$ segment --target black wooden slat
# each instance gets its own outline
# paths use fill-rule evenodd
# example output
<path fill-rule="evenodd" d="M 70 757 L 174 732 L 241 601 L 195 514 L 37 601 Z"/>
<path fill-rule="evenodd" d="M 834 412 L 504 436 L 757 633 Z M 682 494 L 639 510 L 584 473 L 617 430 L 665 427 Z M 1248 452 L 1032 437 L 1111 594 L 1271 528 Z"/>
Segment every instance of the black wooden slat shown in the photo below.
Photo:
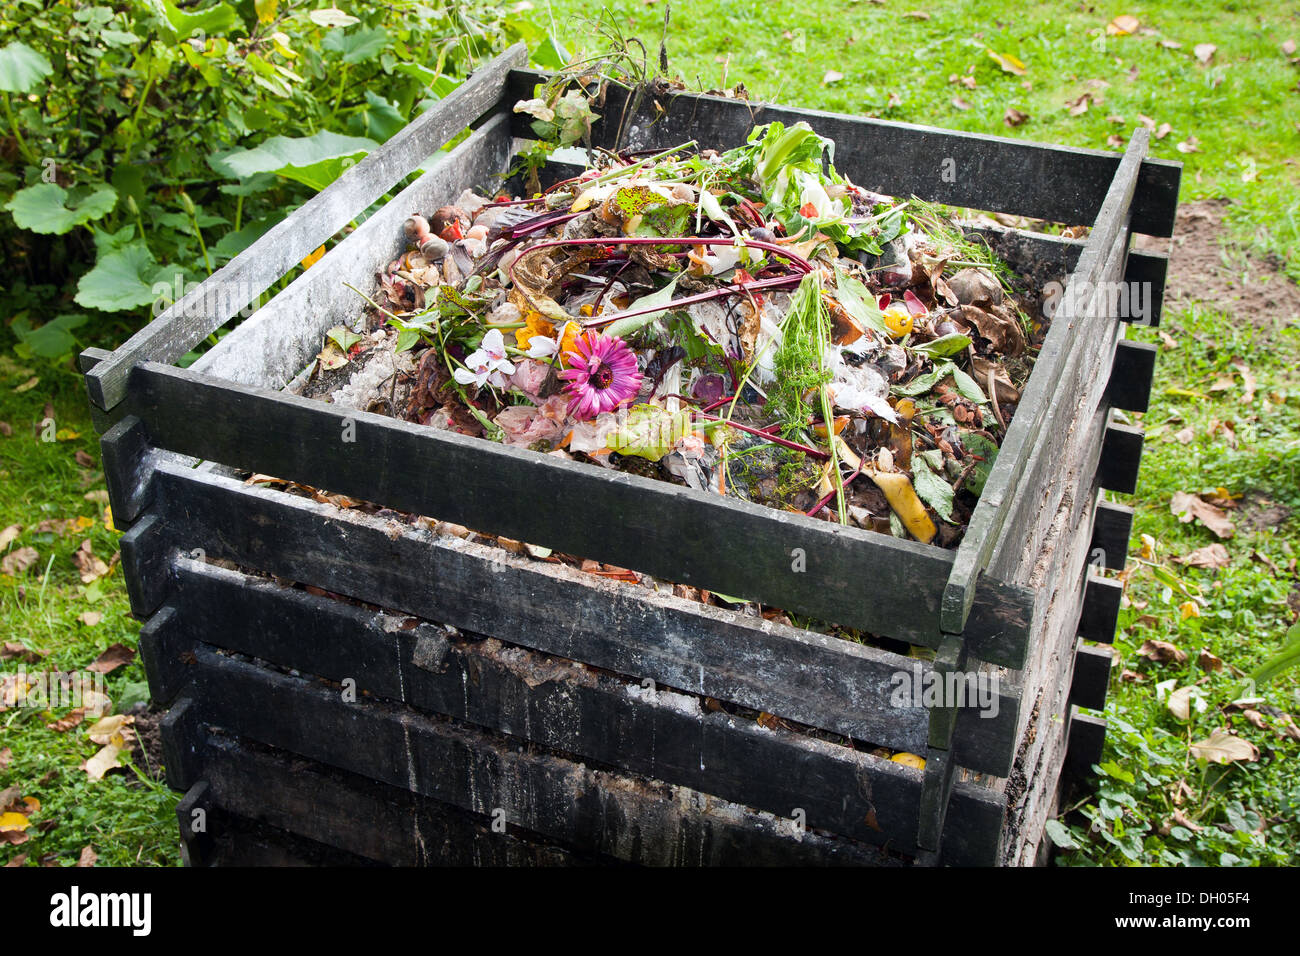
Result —
<path fill-rule="evenodd" d="M 210 735 L 202 749 L 202 769 L 222 810 L 371 860 L 394 866 L 566 866 L 616 862 L 598 857 L 584 857 L 562 847 L 521 837 L 519 830 L 495 832 L 485 818 L 395 787 L 278 751 L 224 736 Z M 226 838 L 229 821 L 217 820 L 215 837 Z"/>
<path fill-rule="evenodd" d="M 213 821 L 212 790 L 207 780 L 201 780 L 192 786 L 178 803 L 175 810 L 181 837 L 183 862 L 188 866 L 205 866 L 211 856 L 213 841 L 209 826 Z"/>
<path fill-rule="evenodd" d="M 1071 704 L 1098 710 L 1104 708 L 1113 660 L 1110 647 L 1085 645 L 1080 641 L 1077 647 L 1069 699 Z"/>
<path fill-rule="evenodd" d="M 1120 571 L 1125 567 L 1135 510 L 1126 506 L 1106 501 L 1098 501 L 1094 515 L 1092 536 L 1090 546 L 1090 562 L 1097 563 L 1108 570 Z"/>
<path fill-rule="evenodd" d="M 1069 730 L 1069 739 L 1061 779 L 1074 783 L 1093 776 L 1092 765 L 1101 763 L 1107 726 L 1104 718 L 1079 712 L 1077 706 L 1072 706 Z"/>
<path fill-rule="evenodd" d="M 867 741 L 882 735 L 925 732 L 919 714 L 880 706 L 890 696 L 892 674 L 915 663 L 910 659 L 830 637 L 766 622 L 647 589 L 631 587 L 485 547 L 409 529 L 300 498 L 164 466 L 157 472 L 158 491 L 171 515 L 172 546 L 187 552 L 201 547 L 207 555 L 480 634 L 505 634 L 540 651 L 750 706 Z"/>
<path fill-rule="evenodd" d="M 716 806 L 688 790 L 590 768 L 549 754 L 511 748 L 506 739 L 372 700 L 344 703 L 338 690 L 198 649 L 195 682 L 203 701 L 203 721 L 214 727 L 487 816 L 500 809 L 506 822 L 543 834 L 585 852 L 602 853 L 639 863 L 705 865 L 876 864 L 889 861 L 877 848 L 808 831 L 796 835 L 793 822 L 754 813 L 732 805 Z"/>
<path fill-rule="evenodd" d="M 639 112 L 628 116 L 624 126 L 635 133 L 623 139 L 632 148 L 666 148 L 697 139 L 702 146 L 723 149 L 744 144 L 752 127 L 778 120 L 788 125 L 803 120 L 836 143 L 835 163 L 839 171 L 861 186 L 891 195 L 912 196 L 950 205 L 1090 226 L 1101 210 L 1101 202 L 1122 160 L 1115 153 L 1041 144 L 1006 138 L 688 93 L 667 92 L 658 96 L 646 96 Z M 1160 237 L 1172 235 L 1182 163 L 1148 159 L 1139 168 L 1133 207 L 1133 230 Z M 612 86 L 592 136 L 597 145 L 612 146 L 622 118 L 627 93 Z M 510 74 L 509 94 L 514 100 L 532 98 L 535 85 L 546 75 L 517 69 Z M 529 116 L 515 115 L 516 135 L 533 138 Z"/>
<path fill-rule="evenodd" d="M 108 358 L 87 373 L 86 380 L 92 403 L 109 410 L 125 397 L 130 370 L 141 361 L 171 362 L 181 357 L 277 281 L 307 255 L 339 231 L 452 137 L 500 101 L 509 70 L 527 60 L 526 47 L 520 42 L 477 70 L 470 78 L 336 180 L 128 340 Z"/>
<path fill-rule="evenodd" d="M 664 689 L 648 688 L 493 640 L 463 640 L 427 623 L 403 630 L 401 617 L 386 616 L 190 560 L 180 561 L 176 602 L 181 611 L 169 620 L 167 629 L 175 642 L 186 639 L 255 656 L 273 664 L 336 681 L 355 679 L 357 694 L 403 702 L 422 712 L 441 714 L 628 771 L 674 783 L 785 817 L 802 807 L 808 826 L 871 842 L 908 840 L 915 831 L 921 776 L 911 769 L 847 748 L 700 707 L 702 701 Z M 901 749 L 919 746 L 914 740 L 893 744 Z M 871 813 L 879 830 L 866 824 Z"/>
<path fill-rule="evenodd" d="M 937 646 L 939 597 L 953 558 L 940 549 L 648 479 L 279 393 L 214 381 L 187 371 L 147 362 L 135 372 L 129 406 L 144 422 L 153 444 L 195 457 L 298 481 L 407 512 L 425 515 L 717 591 L 756 600 L 794 612 L 927 646 Z M 1032 604 L 1032 593 L 1002 588 L 995 599 Z M 968 632 L 972 653 L 992 660 L 980 637 Z M 994 644 L 1005 646 L 1013 626 L 1003 617 Z"/>
<path fill-rule="evenodd" d="M 1123 494 L 1133 494 L 1136 490 L 1144 442 L 1144 432 L 1142 428 L 1113 422 L 1106 429 L 1097 475 L 1100 486 L 1107 490 Z"/>
<path fill-rule="evenodd" d="M 169 705 L 183 690 L 189 677 L 188 663 L 192 660 L 193 638 L 176 627 L 180 616 L 175 606 L 165 605 L 149 618 L 140 629 L 138 647 L 149 685 L 152 703 L 161 706 Z"/>
<path fill-rule="evenodd" d="M 102 463 L 114 525 L 118 530 L 128 530 L 147 504 L 149 470 L 147 458 L 150 450 L 144 427 L 138 418 L 127 415 L 105 433 L 100 441 Z"/>
<path fill-rule="evenodd" d="M 1123 583 L 1116 580 L 1090 576 L 1087 581 L 1078 629 L 1079 636 L 1087 640 L 1109 644 L 1113 642 L 1123 595 Z"/>
<path fill-rule="evenodd" d="M 1125 339 L 1118 342 L 1106 394 L 1106 401 L 1114 407 L 1130 412 L 1143 413 L 1148 410 L 1157 352 L 1155 345 Z"/>
<path fill-rule="evenodd" d="M 477 633 L 499 636 L 546 653 L 772 713 L 864 741 L 924 741 L 927 718 L 921 707 L 893 707 L 894 690 L 919 662 L 873 648 L 582 574 L 564 567 L 511 556 L 491 548 L 443 538 L 277 492 L 245 487 L 227 479 L 163 464 L 156 474 L 161 511 L 173 515 L 165 548 L 205 554 Z M 994 720 L 974 712 L 960 720 L 955 744 L 960 764 L 986 773 L 1006 773 L 1013 748 L 1018 699 L 1002 691 Z M 159 604 L 168 591 L 165 585 L 156 596 Z"/>

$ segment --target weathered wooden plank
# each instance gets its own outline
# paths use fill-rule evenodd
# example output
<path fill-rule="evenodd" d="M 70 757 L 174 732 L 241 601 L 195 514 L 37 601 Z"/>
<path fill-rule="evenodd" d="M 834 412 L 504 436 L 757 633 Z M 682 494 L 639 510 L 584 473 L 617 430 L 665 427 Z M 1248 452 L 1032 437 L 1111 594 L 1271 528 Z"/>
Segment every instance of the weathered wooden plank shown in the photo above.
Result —
<path fill-rule="evenodd" d="M 625 680 L 493 639 L 469 639 L 430 624 L 408 627 L 409 618 L 378 613 L 184 558 L 178 564 L 177 612 L 165 627 L 173 642 L 200 642 L 334 681 L 355 680 L 358 694 L 405 703 L 423 712 L 441 714 L 585 758 L 784 816 L 801 807 L 809 826 L 872 842 L 903 846 L 914 833 L 921 775 L 907 768 L 853 749 L 704 707 L 702 698 Z M 921 750 L 921 741 L 903 738 L 889 746 Z"/>
<path fill-rule="evenodd" d="M 723 149 L 743 145 L 754 126 L 776 121 L 791 124 L 802 120 L 836 143 L 835 163 L 839 171 L 863 187 L 891 195 L 916 196 L 934 202 L 1074 224 L 1091 224 L 1097 218 L 1105 192 L 1122 160 L 1113 153 L 1033 143 L 1006 138 L 667 90 L 644 98 L 640 110 L 623 118 L 627 92 L 611 86 L 592 136 L 596 145 L 636 149 L 667 148 L 695 139 L 704 147 Z M 1139 166 L 1133 210 L 1133 230 L 1161 237 L 1172 235 L 1182 164 L 1148 159 Z M 511 73 L 509 93 L 514 100 L 532 98 L 535 85 L 547 75 L 519 69 Z M 528 116 L 515 115 L 517 136 L 532 137 Z M 616 145 L 620 128 L 626 133 Z"/>
<path fill-rule="evenodd" d="M 1144 440 L 1144 430 L 1140 427 L 1113 422 L 1107 427 L 1098 471 L 1098 482 L 1103 489 L 1122 494 L 1133 494 L 1136 490 Z"/>
<path fill-rule="evenodd" d="M 202 648 L 197 651 L 196 683 L 203 702 L 203 720 L 211 726 L 490 817 L 495 813 L 507 822 L 581 850 L 650 865 L 785 865 L 798 864 L 885 865 L 897 861 L 873 846 L 835 838 L 683 788 L 587 767 L 537 750 L 511 748 L 507 739 L 371 699 L 345 704 L 338 689 L 246 664 Z"/>
<path fill-rule="evenodd" d="M 207 379 L 192 372 L 149 363 L 137 368 L 128 405 L 144 422 L 153 444 L 195 457 L 297 481 L 411 513 L 427 515 L 685 583 L 756 600 L 790 611 L 926 646 L 938 645 L 939 596 L 953 558 L 941 549 L 657 481 L 305 399 Z M 581 521 L 565 508 L 537 508 L 536 501 L 581 503 Z M 970 634 L 973 652 L 980 653 L 977 635 Z"/>
<path fill-rule="evenodd" d="M 1097 561 L 1104 569 L 1122 571 L 1126 563 L 1134 515 L 1134 510 L 1130 507 L 1103 500 L 1098 502 L 1094 513 L 1092 538 L 1089 547 L 1090 561 Z"/>
<path fill-rule="evenodd" d="M 304 258 L 350 222 L 457 133 L 499 102 L 510 69 L 526 61 L 527 50 L 521 42 L 482 66 L 456 90 L 438 102 L 250 246 L 128 340 L 110 356 L 85 374 L 91 401 L 102 409 L 109 410 L 125 397 L 130 370 L 141 361 L 174 362 L 245 307 Z"/>
<path fill-rule="evenodd" d="M 496 832 L 485 818 L 420 796 L 409 791 L 226 736 L 210 735 L 202 748 L 202 773 L 211 783 L 212 797 L 224 811 L 384 864 L 400 866 L 565 866 L 617 862 L 597 857 L 586 857 L 515 830 Z M 213 834 L 219 839 L 225 836 L 225 821 L 218 821 Z"/>
<path fill-rule="evenodd" d="M 1083 644 L 1081 639 L 1076 650 L 1074 671 L 1071 686 L 1069 702 L 1082 707 L 1099 710 L 1104 708 L 1113 660 L 1111 648 L 1106 646 L 1099 647 Z"/>
<path fill-rule="evenodd" d="M 507 117 L 500 115 L 490 119 L 432 169 L 370 217 L 307 271 L 197 360 L 191 369 L 230 381 L 279 389 L 295 377 L 322 348 L 325 331 L 338 324 L 353 327 L 367 305 L 346 283 L 371 295 L 376 275 L 407 248 L 402 223 L 417 210 L 431 215 L 433 209 L 453 201 L 464 189 L 489 187 L 507 171 L 513 144 Z"/>
<path fill-rule="evenodd" d="M 924 741 L 928 717 L 920 706 L 894 707 L 894 693 L 920 662 L 874 648 L 674 597 L 667 593 L 610 582 L 557 565 L 515 557 L 496 549 L 435 535 L 308 500 L 166 465 L 157 471 L 160 510 L 172 516 L 165 550 L 195 551 L 383 606 L 481 634 L 499 635 L 542 652 L 599 666 L 637 679 L 737 703 L 864 741 Z M 962 718 L 956 740 L 959 762 L 983 773 L 1006 772 L 1019 705 L 1013 695 L 998 693 L 996 718 Z"/>
<path fill-rule="evenodd" d="M 1086 585 L 1078 633 L 1083 639 L 1109 644 L 1113 641 L 1123 594 L 1123 583 L 1112 579 L 1090 576 Z"/>
<path fill-rule="evenodd" d="M 1111 406 L 1125 411 L 1143 413 L 1148 411 L 1157 351 L 1153 344 L 1124 339 L 1118 341 L 1105 398 Z"/>
<path fill-rule="evenodd" d="M 1012 503 L 1040 433 L 1065 423 L 1053 421 L 1048 414 L 1063 371 L 1079 357 L 1074 354 L 1091 340 L 1092 330 L 1083 335 L 1081 323 L 1097 320 L 1082 318 L 1076 310 L 1079 299 L 1088 302 L 1081 310 L 1087 316 L 1097 299 L 1096 289 L 1107 273 L 1108 265 L 1118 257 L 1122 267 L 1123 256 L 1119 244 L 1127 245 L 1126 225 L 1150 134 L 1143 129 L 1136 130 L 1104 201 L 1087 246 L 1067 284 L 1062 301 L 1037 360 L 1020 405 L 1004 439 L 997 460 L 956 555 L 943 598 L 941 626 L 946 633 L 962 633 L 975 598 L 977 577 L 988 565 L 1000 533 L 1012 512 Z"/>

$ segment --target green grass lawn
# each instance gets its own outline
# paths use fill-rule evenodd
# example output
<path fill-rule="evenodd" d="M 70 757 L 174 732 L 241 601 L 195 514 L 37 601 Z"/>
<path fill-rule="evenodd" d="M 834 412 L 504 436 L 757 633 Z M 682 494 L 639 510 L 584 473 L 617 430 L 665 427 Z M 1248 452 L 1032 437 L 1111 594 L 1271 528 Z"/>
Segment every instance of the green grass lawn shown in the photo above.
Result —
<path fill-rule="evenodd" d="M 1240 693 L 1240 677 L 1276 650 L 1296 612 L 1296 549 L 1300 542 L 1300 342 L 1294 313 L 1234 314 L 1187 305 L 1167 310 L 1163 337 L 1146 330 L 1139 337 L 1162 344 L 1153 404 L 1143 419 L 1150 434 L 1135 504 L 1134 556 L 1150 535 L 1149 560 L 1132 564 L 1106 715 L 1110 722 L 1103 785 L 1053 829 L 1067 863 L 1284 863 L 1295 857 L 1300 806 L 1299 741 L 1288 735 L 1286 715 L 1300 710 L 1295 673 L 1264 686 L 1250 711 L 1227 707 Z M 807 5 L 783 0 L 675 3 L 668 43 L 670 69 L 692 86 L 715 88 L 742 82 L 757 99 L 1058 143 L 1106 148 L 1143 120 L 1170 130 L 1151 143 L 1154 156 L 1184 161 L 1183 198 L 1229 197 L 1226 268 L 1275 255 L 1292 277 L 1300 277 L 1300 215 L 1295 158 L 1300 156 L 1300 71 L 1280 49 L 1284 40 L 1300 41 L 1299 4 L 1156 3 L 1106 6 L 887 1 Z M 79 383 L 71 371 L 23 366 L 11 358 L 0 362 L 0 418 L 13 432 L 0 438 L 0 527 L 20 526 L 0 556 L 35 548 L 36 561 L 0 581 L 4 641 L 47 652 L 27 669 L 82 670 L 113 643 L 135 647 L 138 625 L 129 618 L 120 566 L 86 585 L 73 558 L 87 538 L 96 556 L 109 563 L 119 537 L 105 522 L 99 454 Z M 46 726 L 67 712 L 12 708 L 0 713 L 0 786 L 39 800 L 21 844 L 0 843 L 0 863 L 73 865 L 89 845 L 102 864 L 179 862 L 173 796 L 144 759 L 95 781 L 82 765 L 99 750 L 82 725 L 61 733 Z M 534 0 L 534 18 L 544 22 L 549 7 L 557 36 L 573 50 L 597 48 L 600 30 L 642 37 L 654 64 L 662 26 L 664 0 L 611 3 L 602 27 L 592 23 L 590 2 Z M 1221 487 L 1236 497 L 1227 568 L 1189 569 L 1173 560 L 1219 540 L 1198 523 L 1182 524 L 1169 511 L 1175 492 L 1214 492 Z M 1192 757 L 1188 746 L 1227 725 L 1260 748 L 1259 760 L 1209 768 Z M 106 690 L 119 710 L 143 697 L 139 660 L 110 672 Z M 1198 686 L 1205 708 L 1178 720 L 1156 685 Z M 1147 640 L 1167 641 L 1188 654 L 1185 663 L 1156 663 L 1138 654 Z M 1105 24 L 1122 13 L 1139 17 L 1143 28 L 1131 36 L 1105 36 Z M 53 406 L 58 441 L 40 440 L 47 402 Z M 989 51 L 1024 62 L 1023 76 L 1004 71 Z M 1002 118 L 1011 107 L 1030 117 L 1013 129 Z M 1236 361 L 1257 381 L 1251 401 Z M 1217 49 L 1202 63 L 1193 49 L 1207 42 Z M 1065 108 L 1089 93 L 1088 110 Z M 1180 609 L 1197 597 L 1197 617 Z M 1202 649 L 1224 662 L 1218 672 Z"/>

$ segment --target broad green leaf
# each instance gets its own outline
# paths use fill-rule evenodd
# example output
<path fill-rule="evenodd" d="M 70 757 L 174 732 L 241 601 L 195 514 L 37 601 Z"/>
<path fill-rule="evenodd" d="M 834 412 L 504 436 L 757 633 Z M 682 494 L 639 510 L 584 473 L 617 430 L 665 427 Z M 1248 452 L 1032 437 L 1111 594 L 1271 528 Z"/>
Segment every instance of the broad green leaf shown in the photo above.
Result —
<path fill-rule="evenodd" d="M 260 218 L 243 226 L 240 230 L 225 233 L 211 249 L 215 258 L 220 261 L 228 260 L 242 252 L 284 218 L 289 210 L 282 210 L 269 216 Z"/>
<path fill-rule="evenodd" d="M 546 38 L 533 52 L 532 59 L 535 64 L 542 69 L 558 71 L 567 66 L 571 58 L 569 52 L 557 41 L 553 35 L 548 34 Z"/>
<path fill-rule="evenodd" d="M 4 208 L 12 212 L 15 223 L 21 228 L 44 234 L 65 234 L 77 226 L 101 218 L 112 210 L 117 200 L 117 192 L 113 187 L 103 183 L 97 184 L 87 193 L 82 190 L 74 191 L 72 205 L 67 205 L 70 195 L 67 190 L 53 183 L 40 183 L 18 191 Z"/>
<path fill-rule="evenodd" d="M 167 278 L 167 268 L 157 265 L 143 241 L 136 241 L 100 256 L 94 267 L 80 279 L 75 300 L 80 306 L 112 312 L 138 308 L 152 303 L 160 296 L 153 286 L 162 282 L 171 288 Z"/>
<path fill-rule="evenodd" d="M 364 28 L 348 31 L 338 30 L 330 32 L 325 38 L 322 44 L 324 50 L 340 54 L 343 64 L 353 64 L 363 62 L 376 56 L 388 45 L 388 33 L 382 27 Z"/>
<path fill-rule="evenodd" d="M 633 316 L 615 321 L 605 330 L 608 335 L 625 337 L 664 315 L 671 310 L 664 308 L 641 315 Z M 630 304 L 627 311 L 633 311 L 641 308 L 666 306 L 671 302 L 676 288 L 677 279 L 676 277 L 663 288 L 643 297 Z"/>
<path fill-rule="evenodd" d="M 977 432 L 970 432 L 962 435 L 962 445 L 967 455 L 979 455 L 983 460 L 979 462 L 966 479 L 965 487 L 974 495 L 979 496 L 982 492 L 998 455 L 998 446 L 994 441 Z"/>
<path fill-rule="evenodd" d="M 0 49 L 0 90 L 12 93 L 27 93 L 39 86 L 42 81 L 53 73 L 52 66 L 47 58 L 22 42 L 13 42 Z"/>
<path fill-rule="evenodd" d="M 957 354 L 965 350 L 971 343 L 971 338 L 961 333 L 952 333 L 917 346 L 913 349 L 934 358 L 943 358 Z"/>
<path fill-rule="evenodd" d="M 309 16 L 313 23 L 326 28 L 349 26 L 360 22 L 358 18 L 350 15 L 335 7 L 310 11 Z"/>
<path fill-rule="evenodd" d="M 58 360 L 68 355 L 76 348 L 77 342 L 71 331 L 85 324 L 89 318 L 84 314 L 74 313 L 58 316 L 36 328 L 32 327 L 25 314 L 15 317 L 9 326 L 19 340 L 19 344 L 14 350 L 23 358 L 34 356 L 50 360 Z"/>
<path fill-rule="evenodd" d="M 882 335 L 888 334 L 882 315 L 874 297 L 863 283 L 836 267 L 836 296 L 838 300 L 862 328 L 872 330 Z"/>
<path fill-rule="evenodd" d="M 628 411 L 618 427 L 606 440 L 609 447 L 619 454 L 637 456 L 652 461 L 658 461 L 668 454 L 675 443 L 692 429 L 691 415 L 689 411 L 670 412 L 659 406 L 648 404 L 638 404 Z"/>
<path fill-rule="evenodd" d="M 373 139 L 340 135 L 330 131 L 321 131 L 311 136 L 294 138 L 278 136 L 265 141 L 257 147 L 225 154 L 216 162 L 209 156 L 209 162 L 216 167 L 218 162 L 236 178 L 243 179 L 259 173 L 270 172 L 302 183 L 318 190 L 330 184 L 346 169 L 379 145 Z"/>
<path fill-rule="evenodd" d="M 913 484 L 916 494 L 946 522 L 953 523 L 952 511 L 954 500 L 954 493 L 952 488 L 944 478 L 934 472 L 923 455 L 915 455 L 912 460 Z"/>
<path fill-rule="evenodd" d="M 951 370 L 957 390 L 966 399 L 976 404 L 988 404 L 988 399 L 979 385 L 973 378 L 956 366 L 952 366 Z"/>
<path fill-rule="evenodd" d="M 1067 827 L 1058 820 L 1053 819 L 1046 822 L 1045 830 L 1048 837 L 1058 848 L 1065 850 L 1077 849 L 1078 845 L 1074 840 Z"/>
<path fill-rule="evenodd" d="M 385 142 L 403 128 L 406 124 L 406 119 L 392 104 L 370 90 L 365 90 L 367 106 L 353 115 L 348 122 L 353 131 L 381 142 Z"/>
<path fill-rule="evenodd" d="M 240 21 L 235 9 L 224 1 L 195 12 L 183 11 L 169 0 L 145 0 L 146 4 L 176 39 L 187 39 L 194 36 L 214 36 L 226 33 Z"/>
<path fill-rule="evenodd" d="M 362 336 L 352 331 L 342 324 L 327 330 L 326 335 L 327 339 L 334 342 L 345 355 L 351 347 L 361 340 Z"/>

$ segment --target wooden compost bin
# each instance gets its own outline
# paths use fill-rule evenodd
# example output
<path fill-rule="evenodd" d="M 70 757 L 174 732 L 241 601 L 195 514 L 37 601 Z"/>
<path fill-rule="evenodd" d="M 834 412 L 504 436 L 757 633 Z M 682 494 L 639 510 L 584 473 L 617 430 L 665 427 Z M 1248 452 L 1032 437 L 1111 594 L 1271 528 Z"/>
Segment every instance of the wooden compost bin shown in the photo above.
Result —
<path fill-rule="evenodd" d="M 539 82 L 517 47 L 492 62 L 114 352 L 86 351 L 82 365 L 102 436 L 103 458 L 131 599 L 154 700 L 163 705 L 167 780 L 186 794 L 178 812 L 189 862 L 1025 864 L 1043 859 L 1043 830 L 1066 772 L 1098 760 L 1105 723 L 1077 710 L 1102 706 L 1110 667 L 1107 651 L 1119 607 L 1120 586 L 1093 570 L 1123 568 L 1132 511 L 1101 500 L 1100 491 L 1133 492 L 1142 432 L 1112 420 L 1114 409 L 1145 410 L 1154 352 L 1131 342 L 1099 283 L 1151 283 L 1156 322 L 1166 259 L 1128 248 L 1131 233 L 1170 236 L 1181 167 L 1145 158 L 1148 134 L 1139 128 L 1122 156 L 669 91 L 651 92 L 624 118 L 622 93 L 612 90 L 593 138 L 611 146 L 621 120 L 633 148 L 740 145 L 754 124 L 805 119 L 835 142 L 839 170 L 869 190 L 1091 227 L 1086 241 L 985 226 L 981 232 L 1016 270 L 1072 283 L 1053 322 L 963 542 L 954 552 L 298 397 L 282 389 L 313 359 L 326 329 L 357 314 L 355 294 L 401 249 L 404 218 L 500 179 L 529 126 L 511 107 Z M 937 651 L 932 663 L 634 587 L 238 480 L 249 470 L 787 609 Z M 929 672 L 981 670 L 1000 677 L 998 717 L 987 720 L 973 710 L 891 706 L 892 676 L 918 666 Z M 469 125 L 475 132 L 186 370 L 173 364 Z M 923 772 L 873 755 L 853 741 L 924 755 Z"/>

